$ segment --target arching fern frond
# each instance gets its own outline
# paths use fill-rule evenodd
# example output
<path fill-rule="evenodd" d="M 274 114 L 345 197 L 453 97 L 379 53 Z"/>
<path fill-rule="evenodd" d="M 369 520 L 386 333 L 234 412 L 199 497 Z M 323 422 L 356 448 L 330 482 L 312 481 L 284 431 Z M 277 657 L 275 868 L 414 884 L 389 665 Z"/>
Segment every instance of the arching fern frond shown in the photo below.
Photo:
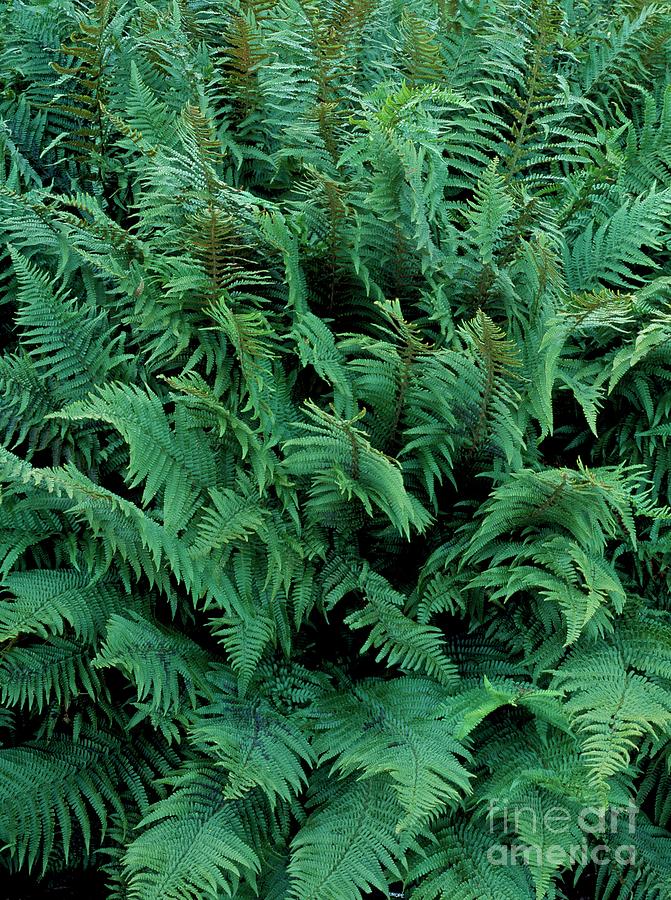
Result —
<path fill-rule="evenodd" d="M 221 895 L 234 896 L 242 873 L 252 877 L 259 868 L 258 856 L 247 842 L 239 812 L 234 803 L 223 798 L 225 776 L 209 766 L 194 767 L 174 779 L 174 791 L 168 798 L 158 801 L 139 824 L 144 829 L 130 845 L 124 859 L 128 884 L 127 893 L 129 900 L 183 900 L 187 898 L 216 898 Z"/>
<path fill-rule="evenodd" d="M 322 786 L 311 800 L 316 808 L 310 815 L 293 842 L 289 873 L 291 881 L 291 897 L 297 900 L 359 900 L 374 887 L 387 894 L 390 881 L 399 877 L 405 854 L 404 842 L 397 834 L 394 827 L 400 808 L 387 791 L 384 779 L 378 776 L 361 781 L 351 781 Z"/>

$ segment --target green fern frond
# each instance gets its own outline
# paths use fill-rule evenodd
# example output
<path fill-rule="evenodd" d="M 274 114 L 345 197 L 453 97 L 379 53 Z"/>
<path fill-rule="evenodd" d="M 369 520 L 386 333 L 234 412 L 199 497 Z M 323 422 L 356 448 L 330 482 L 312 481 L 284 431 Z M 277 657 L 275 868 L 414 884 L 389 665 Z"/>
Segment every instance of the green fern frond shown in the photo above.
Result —
<path fill-rule="evenodd" d="M 131 758 L 121 760 L 121 754 L 128 753 L 119 740 L 103 732 L 88 729 L 75 740 L 64 737 L 56 737 L 16 747 L 0 749 L 0 793 L 2 797 L 0 826 L 3 842 L 18 861 L 32 868 L 39 864 L 43 873 L 46 869 L 52 849 L 61 844 L 66 862 L 76 834 L 80 836 L 88 855 L 95 829 L 106 829 L 110 812 L 115 813 L 124 821 L 125 813 L 119 785 L 132 780 L 141 783 L 142 777 Z"/>
<path fill-rule="evenodd" d="M 313 798 L 314 809 L 292 843 L 292 853 L 289 869 L 292 889 L 290 896 L 296 900 L 359 900 L 373 888 L 388 894 L 390 880 L 399 877 L 406 847 L 393 828 L 399 812 L 398 805 L 390 798 L 383 778 L 373 777 L 360 782 L 352 781 L 323 787 Z"/>
<path fill-rule="evenodd" d="M 312 762 L 312 750 L 300 727 L 265 703 L 253 700 L 239 700 L 232 698 L 223 698 L 208 706 L 199 708 L 191 734 L 193 741 L 229 774 L 223 795 L 229 799 L 237 798 L 256 788 L 264 792 L 273 804 L 277 797 L 287 800 L 300 791 L 307 780 L 303 766 Z"/>
<path fill-rule="evenodd" d="M 400 533 L 408 535 L 412 524 L 422 531 L 428 524 L 428 516 L 406 493 L 400 469 L 394 461 L 372 447 L 362 431 L 354 425 L 361 417 L 362 413 L 350 421 L 327 413 L 308 403 L 305 408 L 309 423 L 298 423 L 297 428 L 306 435 L 285 442 L 286 467 L 291 474 L 301 476 L 312 475 L 312 501 L 316 516 L 322 506 L 325 512 L 334 505 L 338 497 L 357 498 L 363 505 L 368 515 L 373 515 L 373 505 L 383 512 Z"/>
<path fill-rule="evenodd" d="M 4 704 L 26 708 L 34 708 L 40 713 L 53 702 L 66 709 L 82 693 L 93 699 L 104 697 L 106 692 L 102 683 L 90 666 L 89 652 L 86 646 L 64 637 L 52 637 L 48 643 L 38 643 L 27 646 L 12 646 L 4 655 L 0 663 L 0 695 Z"/>
<path fill-rule="evenodd" d="M 197 693 L 206 693 L 207 655 L 198 645 L 180 633 L 161 628 L 149 620 L 131 612 L 127 612 L 126 616 L 112 615 L 107 624 L 104 643 L 92 664 L 99 669 L 117 668 L 131 679 L 135 685 L 139 702 L 150 699 L 151 705 L 158 711 L 178 710 L 185 699 L 193 707 L 197 701 Z"/>
<path fill-rule="evenodd" d="M 87 644 L 92 644 L 105 630 L 106 624 L 110 616 L 123 610 L 127 603 L 120 586 L 112 581 L 92 577 L 74 570 L 41 568 L 24 571 L 16 571 L 4 578 L 3 587 L 13 596 L 0 602 L 0 640 L 12 640 L 26 634 L 33 634 L 43 638 L 53 635 L 62 635 L 71 628 L 73 635 Z"/>
<path fill-rule="evenodd" d="M 344 776 L 357 772 L 366 778 L 383 774 L 388 778 L 403 812 L 396 824 L 397 833 L 407 830 L 414 834 L 425 823 L 470 791 L 469 774 L 460 759 L 468 759 L 469 753 L 455 737 L 440 705 L 443 690 L 434 682 L 416 678 L 404 678 L 383 682 L 370 681 L 355 687 L 351 693 L 335 693 L 318 704 L 317 732 L 314 746 L 321 762 L 333 760 L 333 770 Z"/>
<path fill-rule="evenodd" d="M 188 771 L 174 779 L 174 791 L 168 798 L 158 801 L 139 824 L 143 831 L 131 843 L 124 858 L 128 885 L 127 896 L 133 900 L 182 900 L 186 898 L 215 898 L 221 895 L 234 896 L 242 874 L 252 876 L 260 867 L 258 856 L 247 842 L 239 812 L 234 803 L 223 798 L 225 776 L 210 766 L 192 766 Z"/>

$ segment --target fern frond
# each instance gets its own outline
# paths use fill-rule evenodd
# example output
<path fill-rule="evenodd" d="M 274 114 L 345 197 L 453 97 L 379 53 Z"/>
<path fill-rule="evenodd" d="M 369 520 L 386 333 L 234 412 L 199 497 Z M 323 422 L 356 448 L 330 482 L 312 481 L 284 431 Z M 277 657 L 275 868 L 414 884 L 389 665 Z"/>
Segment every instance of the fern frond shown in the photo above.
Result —
<path fill-rule="evenodd" d="M 110 616 L 123 610 L 128 602 L 118 584 L 113 581 L 95 578 L 75 570 L 39 568 L 25 571 L 16 571 L 4 578 L 3 586 L 13 597 L 0 602 L 0 640 L 11 640 L 26 634 L 34 634 L 43 638 L 53 635 L 63 635 L 70 628 L 76 638 L 91 645 L 104 631 Z"/>
<path fill-rule="evenodd" d="M 208 753 L 229 775 L 223 794 L 227 799 L 235 799 L 256 788 L 264 792 L 273 804 L 277 797 L 287 800 L 300 791 L 307 780 L 303 765 L 312 761 L 312 750 L 300 727 L 265 703 L 253 700 L 239 700 L 231 698 L 223 698 L 210 705 L 198 708 L 196 721 L 191 731 L 194 743 Z"/>
<path fill-rule="evenodd" d="M 158 801 L 139 824 L 143 830 L 129 846 L 124 859 L 128 884 L 128 897 L 132 900 L 183 900 L 187 898 L 215 898 L 222 893 L 226 896 L 234 896 L 242 874 L 252 876 L 260 867 L 258 856 L 247 842 L 239 812 L 234 803 L 223 798 L 225 776 L 211 767 L 201 765 L 192 767 L 174 780 L 174 791 L 169 797 Z"/>
<path fill-rule="evenodd" d="M 30 869 L 41 863 L 41 871 L 45 872 L 52 849 L 60 843 L 66 862 L 77 833 L 89 853 L 95 828 L 105 830 L 111 811 L 125 820 L 125 811 L 120 792 L 120 785 L 132 781 L 140 783 L 143 779 L 132 758 L 122 759 L 121 754 L 129 752 L 119 740 L 104 732 L 87 729 L 75 740 L 64 737 L 56 737 L 16 747 L 0 749 L 0 794 L 2 798 L 0 817 L 0 831 L 4 843 L 19 863 L 25 862 Z"/>
<path fill-rule="evenodd" d="M 397 804 L 390 798 L 383 778 L 375 777 L 364 780 L 339 783 L 323 788 L 312 800 L 315 809 L 309 816 L 293 842 L 289 873 L 291 881 L 291 897 L 302 900 L 359 900 L 373 888 L 388 893 L 390 880 L 399 877 L 406 847 L 393 828 L 399 812 Z"/>
<path fill-rule="evenodd" d="M 403 811 L 397 822 L 397 831 L 416 833 L 420 826 L 470 791 L 469 775 L 459 759 L 468 759 L 468 752 L 456 738 L 440 707 L 441 691 L 436 683 L 417 678 L 404 678 L 383 682 L 367 682 L 357 686 L 348 694 L 336 693 L 319 703 L 320 719 L 316 723 L 318 731 L 314 745 L 320 761 L 333 760 L 333 769 L 345 777 L 357 771 L 367 778 L 382 774 L 388 776 Z"/>
<path fill-rule="evenodd" d="M 138 701 L 150 700 L 151 706 L 158 712 L 166 713 L 170 710 L 178 710 L 185 698 L 190 705 L 195 707 L 197 693 L 206 693 L 207 657 L 202 648 L 182 634 L 161 628 L 149 620 L 131 612 L 127 612 L 126 616 L 112 615 L 107 624 L 105 640 L 93 664 L 98 669 L 116 668 L 128 676 L 136 685 Z"/>

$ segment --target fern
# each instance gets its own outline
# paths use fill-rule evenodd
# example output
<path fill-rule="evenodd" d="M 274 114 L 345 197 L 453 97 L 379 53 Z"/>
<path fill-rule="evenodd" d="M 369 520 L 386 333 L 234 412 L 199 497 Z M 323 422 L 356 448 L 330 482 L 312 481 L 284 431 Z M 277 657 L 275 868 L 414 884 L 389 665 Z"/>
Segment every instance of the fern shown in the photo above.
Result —
<path fill-rule="evenodd" d="M 393 824 L 398 811 L 388 797 L 382 779 L 373 778 L 363 781 L 322 788 L 311 800 L 316 808 L 310 815 L 292 845 L 293 852 L 289 870 L 292 888 L 290 896 L 297 898 L 328 898 L 332 900 L 357 900 L 372 887 L 388 893 L 390 876 L 400 875 L 399 864 L 405 856 L 403 842 L 393 833 Z"/>
<path fill-rule="evenodd" d="M 221 779 L 208 767 L 194 768 L 176 779 L 174 792 L 148 812 L 140 824 L 145 830 L 131 843 L 125 856 L 128 884 L 128 896 L 142 899 L 154 897 L 178 898 L 205 896 L 215 897 L 221 892 L 230 897 L 241 872 L 258 870 L 259 859 L 245 839 L 239 812 L 231 801 L 224 800 Z"/>
<path fill-rule="evenodd" d="M 224 791 L 226 797 L 233 799 L 257 788 L 267 794 L 271 804 L 277 796 L 289 801 L 292 794 L 299 793 L 306 779 L 301 762 L 311 762 L 312 754 L 309 744 L 299 728 L 286 717 L 280 715 L 267 705 L 252 701 L 222 700 L 210 706 L 199 709 L 197 721 L 192 731 L 194 742 L 209 753 L 218 764 L 229 771 L 229 779 Z"/>
<path fill-rule="evenodd" d="M 350 900 L 381 895 L 409 900 L 659 900 L 669 894 L 671 798 L 671 440 L 671 157 L 670 10 L 667 2 L 540 0 L 127 0 L 18 0 L 0 7 L 0 835 L 7 893 L 182 899 Z M 585 813 L 608 820 L 635 805 L 634 832 L 625 817 L 597 834 L 585 827 Z"/>
<path fill-rule="evenodd" d="M 443 712 L 437 704 L 441 695 L 434 683 L 409 678 L 380 684 L 363 684 L 349 697 L 336 694 L 324 700 L 321 716 L 340 707 L 342 712 L 338 723 L 329 715 L 320 726 L 322 732 L 315 745 L 321 760 L 334 759 L 333 769 L 344 775 L 360 770 L 367 777 L 387 772 L 404 814 L 398 820 L 395 830 L 417 829 L 419 823 L 434 816 L 449 804 L 453 804 L 462 793 L 469 791 L 469 777 L 459 758 L 467 757 L 467 752 L 451 733 L 449 722 L 443 720 Z"/>
<path fill-rule="evenodd" d="M 154 709 L 158 712 L 180 707 L 184 694 L 188 702 L 195 706 L 197 689 L 205 690 L 205 679 L 207 664 L 206 656 L 200 648 L 181 634 L 173 634 L 162 630 L 146 619 L 131 613 L 129 618 L 114 615 L 107 622 L 105 641 L 93 664 L 98 668 L 117 668 L 129 676 L 136 686 L 139 702 L 149 698 Z"/>
<path fill-rule="evenodd" d="M 87 577 L 74 570 L 40 569 L 15 571 L 4 580 L 4 586 L 13 596 L 2 601 L 0 608 L 0 640 L 14 640 L 23 635 L 32 634 L 45 638 L 51 635 L 62 635 L 71 629 L 74 636 L 88 644 L 94 644 L 97 638 L 104 633 L 109 616 L 125 609 L 126 600 L 120 586 L 108 580 Z"/>
<path fill-rule="evenodd" d="M 46 869 L 50 854 L 57 841 L 62 843 L 66 861 L 75 832 L 81 835 L 87 852 L 91 846 L 95 828 L 105 830 L 110 809 L 124 819 L 125 811 L 119 788 L 123 781 L 137 781 L 139 786 L 147 773 L 130 759 L 124 762 L 120 755 L 129 750 L 114 736 L 88 729 L 75 740 L 62 737 L 0 750 L 0 784 L 3 798 L 1 824 L 3 839 L 20 862 L 25 861 L 30 868 L 41 862 L 42 871 Z"/>

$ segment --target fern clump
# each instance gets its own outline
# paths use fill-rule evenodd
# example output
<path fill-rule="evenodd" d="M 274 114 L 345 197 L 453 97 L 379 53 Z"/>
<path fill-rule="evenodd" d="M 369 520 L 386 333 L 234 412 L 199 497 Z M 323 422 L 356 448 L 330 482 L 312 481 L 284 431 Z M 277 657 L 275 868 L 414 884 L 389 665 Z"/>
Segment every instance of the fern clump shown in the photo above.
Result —
<path fill-rule="evenodd" d="M 350 900 L 381 896 L 423 900 L 665 900 L 671 886 L 671 6 L 640 0 L 75 0 L 12 0 L 0 8 L 0 860 L 9 892 L 18 897 L 94 894 L 120 900 Z"/>

